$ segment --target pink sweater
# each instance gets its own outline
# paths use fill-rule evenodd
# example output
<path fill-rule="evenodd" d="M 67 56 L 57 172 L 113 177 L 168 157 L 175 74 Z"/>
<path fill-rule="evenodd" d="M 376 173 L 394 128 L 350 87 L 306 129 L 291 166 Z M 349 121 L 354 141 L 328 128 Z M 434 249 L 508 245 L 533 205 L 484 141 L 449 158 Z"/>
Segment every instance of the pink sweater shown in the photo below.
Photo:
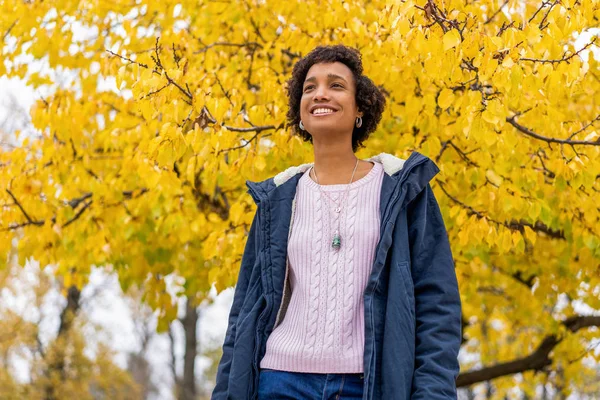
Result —
<path fill-rule="evenodd" d="M 318 184 L 309 176 L 310 168 L 304 172 L 298 183 L 296 195 L 296 209 L 290 238 L 288 244 L 289 276 L 292 293 L 284 318 L 268 337 L 265 354 L 260 363 L 260 367 L 295 372 L 332 373 L 363 373 L 364 329 L 364 315 L 363 292 L 370 274 L 380 231 L 380 221 L 379 210 L 381 185 L 384 173 L 382 164 L 374 161 L 374 166 L 367 175 L 350 184 L 350 189 L 339 217 L 341 241 L 341 248 L 337 251 L 330 245 L 337 225 L 334 203 L 327 196 L 340 203 L 349 184 L 319 185 L 326 195 L 320 195 Z"/>

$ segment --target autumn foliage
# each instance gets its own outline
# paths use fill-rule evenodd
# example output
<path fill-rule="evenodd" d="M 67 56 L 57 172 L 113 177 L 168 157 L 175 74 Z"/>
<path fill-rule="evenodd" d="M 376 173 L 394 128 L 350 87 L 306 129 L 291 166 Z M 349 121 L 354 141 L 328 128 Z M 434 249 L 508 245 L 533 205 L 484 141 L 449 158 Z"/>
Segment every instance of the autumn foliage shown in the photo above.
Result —
<path fill-rule="evenodd" d="M 14 238 L 21 263 L 30 256 L 44 264 L 55 263 L 67 287 L 85 285 L 92 264 L 117 271 L 122 287 L 143 286 L 147 303 L 161 312 L 161 330 L 176 316 L 176 308 L 165 288 L 165 278 L 176 275 L 182 284 L 180 295 L 202 300 L 214 281 L 218 290 L 234 285 L 254 205 L 245 188 L 245 179 L 263 180 L 287 167 L 310 161 L 313 150 L 285 127 L 286 100 L 284 84 L 295 61 L 318 45 L 340 43 L 360 48 L 366 73 L 385 93 L 388 105 L 379 128 L 356 155 L 362 158 L 384 151 L 406 158 L 415 150 L 433 159 L 442 171 L 432 183 L 449 232 L 464 308 L 464 356 L 459 387 L 493 379 L 495 398 L 501 398 L 516 385 L 532 397 L 538 384 L 547 382 L 561 392 L 593 393 L 599 387 L 588 383 L 598 374 L 588 361 L 600 359 L 591 346 L 600 326 L 600 207 L 600 74 L 594 34 L 575 47 L 575 38 L 599 24 L 599 0 L 509 1 L 430 0 L 380 1 L 168 1 L 5 1 L 0 8 L 0 33 L 5 39 L 0 74 L 22 78 L 35 87 L 53 82 L 52 76 L 29 70 L 30 59 L 44 60 L 53 69 L 68 69 L 75 79 L 36 103 L 30 114 L 40 136 L 24 138 L 22 146 L 0 153 L 1 214 L 0 223 L 0 261 L 4 261 Z"/>

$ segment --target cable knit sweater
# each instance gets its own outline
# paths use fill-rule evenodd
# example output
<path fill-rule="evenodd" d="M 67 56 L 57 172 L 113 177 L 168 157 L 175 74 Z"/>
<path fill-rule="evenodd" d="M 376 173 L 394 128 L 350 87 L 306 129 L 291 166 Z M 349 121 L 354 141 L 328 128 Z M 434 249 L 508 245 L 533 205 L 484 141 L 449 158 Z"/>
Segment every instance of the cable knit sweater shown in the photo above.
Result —
<path fill-rule="evenodd" d="M 334 213 L 335 205 L 327 195 L 337 203 L 341 202 L 348 184 L 319 185 L 309 175 L 309 168 L 298 181 L 296 207 L 292 229 L 288 244 L 289 276 L 292 293 L 284 318 L 268 337 L 265 354 L 260 363 L 260 367 L 295 372 L 332 373 L 363 373 L 364 327 L 364 315 L 363 292 L 370 274 L 380 233 L 380 221 L 379 210 L 381 186 L 384 172 L 381 163 L 373 162 L 374 166 L 365 176 L 351 183 L 345 204 L 340 214 Z M 331 245 L 336 226 L 338 217 L 342 248 L 335 250 Z M 320 195 L 319 186 L 325 194 Z"/>

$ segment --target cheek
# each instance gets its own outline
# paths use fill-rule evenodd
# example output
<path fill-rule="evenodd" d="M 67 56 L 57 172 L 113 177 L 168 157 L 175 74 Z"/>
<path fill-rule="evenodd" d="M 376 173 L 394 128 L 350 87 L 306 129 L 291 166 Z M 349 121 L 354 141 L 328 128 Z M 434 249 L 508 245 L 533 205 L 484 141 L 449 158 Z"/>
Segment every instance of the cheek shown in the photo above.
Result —
<path fill-rule="evenodd" d="M 347 110 L 355 110 L 356 108 L 356 102 L 354 97 L 352 96 L 346 96 L 348 97 L 344 98 L 344 108 Z"/>
<path fill-rule="evenodd" d="M 302 117 L 308 115 L 308 111 L 306 111 L 308 104 L 308 100 L 303 96 L 300 103 L 300 114 Z"/>

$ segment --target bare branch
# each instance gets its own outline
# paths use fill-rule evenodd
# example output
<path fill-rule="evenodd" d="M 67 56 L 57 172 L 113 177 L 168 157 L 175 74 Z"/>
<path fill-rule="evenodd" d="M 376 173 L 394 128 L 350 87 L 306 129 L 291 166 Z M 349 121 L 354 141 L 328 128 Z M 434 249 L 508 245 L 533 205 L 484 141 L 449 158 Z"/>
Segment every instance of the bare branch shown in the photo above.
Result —
<path fill-rule="evenodd" d="M 8 189 L 6 189 L 6 192 L 12 197 L 14 202 L 19 208 L 25 217 L 28 222 L 28 224 L 31 224 L 39 226 L 43 226 L 44 222 L 45 221 L 34 221 L 24 209 L 20 202 L 17 199 L 13 193 Z"/>
<path fill-rule="evenodd" d="M 570 140 L 571 139 L 578 134 L 583 131 L 587 129 L 588 127 L 593 125 L 596 121 L 600 120 L 600 113 L 598 116 L 583 127 L 580 129 L 571 134 L 568 139 Z"/>
<path fill-rule="evenodd" d="M 221 153 L 230 151 L 242 148 L 247 146 L 252 143 L 255 139 L 257 139 L 261 130 L 258 130 L 254 136 L 248 140 L 244 144 L 229 148 L 218 150 L 220 151 L 216 154 L 221 154 Z M 260 127 L 253 127 L 256 128 L 262 128 Z M 269 135 L 267 135 L 262 136 L 265 137 Z M 239 128 L 242 129 L 247 129 L 245 128 Z"/>
<path fill-rule="evenodd" d="M 64 228 L 66 227 L 79 218 L 86 209 L 91 205 L 93 201 L 91 200 L 88 202 L 84 203 L 84 206 L 70 219 L 64 224 L 63 224 L 62 228 Z"/>
<path fill-rule="evenodd" d="M 548 25 L 549 24 L 544 25 L 544 23 L 546 20 L 553 7 L 561 1 L 559 0 L 555 0 L 550 6 L 549 8 L 542 19 L 539 24 L 539 29 L 541 30 L 545 29 Z"/>
<path fill-rule="evenodd" d="M 540 6 L 529 19 L 528 22 L 529 24 L 536 16 L 546 5 L 550 4 L 550 1 L 543 1 Z"/>
<path fill-rule="evenodd" d="M 479 165 L 471 160 L 467 155 L 468 154 L 463 151 L 452 142 L 452 140 L 450 140 L 442 142 L 442 147 L 439 153 L 436 157 L 436 162 L 440 162 L 439 161 L 443 153 L 448 146 L 451 146 L 460 156 L 467 164 L 475 167 L 479 167 Z M 480 149 L 474 149 L 476 150 L 472 150 L 468 153 L 470 153 Z"/>
<path fill-rule="evenodd" d="M 6 39 L 6 38 L 10 33 L 10 32 L 16 24 L 18 22 L 19 18 L 17 18 L 11 25 L 8 29 L 3 36 L 3 43 Z"/>
<path fill-rule="evenodd" d="M 160 49 L 159 41 L 160 37 L 156 38 L 155 48 L 155 52 L 156 58 L 153 60 L 156 62 L 157 66 L 163 70 L 166 78 L 169 83 L 174 85 L 175 86 L 186 96 L 191 100 L 193 99 L 193 94 L 182 87 L 170 77 L 169 76 L 165 68 L 164 68 L 160 59 L 159 53 Z"/>
<path fill-rule="evenodd" d="M 489 23 L 495 18 L 498 13 L 500 13 L 503 8 L 508 4 L 509 0 L 505 0 L 503 4 L 487 19 L 484 23 L 484 24 L 488 24 Z"/>
<path fill-rule="evenodd" d="M 131 64 L 136 64 L 144 68 L 149 68 L 148 65 L 132 60 L 131 59 L 124 56 L 122 56 L 111 51 L 112 50 L 105 49 L 107 52 L 122 59 L 122 60 L 127 61 Z"/>
<path fill-rule="evenodd" d="M 455 203 L 466 209 L 468 216 L 475 215 L 480 219 L 484 218 L 491 222 L 505 227 L 511 230 L 515 230 L 524 233 L 524 227 L 527 226 L 537 232 L 541 232 L 551 237 L 558 239 L 565 239 L 564 232 L 561 230 L 553 230 L 541 222 L 537 221 L 533 224 L 524 220 L 517 221 L 512 219 L 510 222 L 503 222 L 492 219 L 486 216 L 481 212 L 462 202 L 450 194 L 446 189 L 443 182 L 439 180 L 436 180 L 445 195 Z"/>
<path fill-rule="evenodd" d="M 596 38 L 593 38 L 590 43 L 587 44 L 582 48 L 568 57 L 565 57 L 567 52 L 563 53 L 563 57 L 560 59 L 551 59 L 547 60 L 543 59 L 524 58 L 520 58 L 520 60 L 525 61 L 527 61 L 545 63 L 556 63 L 565 62 L 569 63 L 569 60 L 577 55 L 590 46 L 595 43 Z"/>
<path fill-rule="evenodd" d="M 576 140 L 564 139 L 552 138 L 541 135 L 523 126 L 516 122 L 516 117 L 522 114 L 517 112 L 515 115 L 506 118 L 506 121 L 512 125 L 518 130 L 523 133 L 538 140 L 542 140 L 548 143 L 555 143 L 573 145 L 591 145 L 600 146 L 600 139 L 595 141 Z"/>
<path fill-rule="evenodd" d="M 70 219 L 63 224 L 60 228 L 64 228 L 72 223 L 82 215 L 84 211 L 90 207 L 93 201 L 94 200 L 85 201 L 93 196 L 93 193 L 88 193 L 78 198 L 72 199 L 67 201 L 63 201 L 63 204 L 75 208 L 79 206 L 83 201 L 84 203 L 83 207 Z M 45 220 L 34 221 L 26 212 L 16 198 L 9 189 L 5 189 L 13 199 L 15 203 L 21 210 L 28 222 L 20 223 L 21 224 L 13 223 L 9 224 L 7 228 L 2 230 L 5 231 L 16 230 L 16 229 L 30 225 L 42 226 L 45 224 Z M 123 191 L 122 194 L 126 199 L 136 198 L 150 190 L 146 188 L 143 188 L 135 191 Z M 56 223 L 56 216 L 52 216 L 50 219 L 51 223 Z M 134 197 L 134 193 L 138 195 Z"/>
<path fill-rule="evenodd" d="M 512 361 L 506 362 L 483 368 L 479 370 L 466 372 L 459 375 L 456 382 L 457 387 L 465 387 L 477 383 L 491 380 L 500 377 L 524 372 L 530 370 L 541 370 L 552 363 L 549 354 L 563 339 L 552 334 L 545 337 L 535 351 L 529 355 Z M 572 332 L 577 332 L 578 330 L 594 326 L 600 326 L 600 316 L 572 316 L 562 323 Z"/>
<path fill-rule="evenodd" d="M 256 42 L 237 43 L 225 42 L 216 42 L 209 45 L 207 45 L 201 49 L 195 51 L 194 54 L 196 54 L 205 52 L 213 47 L 218 46 L 242 47 L 246 47 L 263 48 L 263 47 L 260 43 Z"/>
<path fill-rule="evenodd" d="M 278 129 L 279 128 L 273 125 L 261 126 L 257 126 L 242 128 L 223 125 L 223 127 L 231 131 L 242 132 L 260 132 L 266 130 L 274 129 Z"/>

